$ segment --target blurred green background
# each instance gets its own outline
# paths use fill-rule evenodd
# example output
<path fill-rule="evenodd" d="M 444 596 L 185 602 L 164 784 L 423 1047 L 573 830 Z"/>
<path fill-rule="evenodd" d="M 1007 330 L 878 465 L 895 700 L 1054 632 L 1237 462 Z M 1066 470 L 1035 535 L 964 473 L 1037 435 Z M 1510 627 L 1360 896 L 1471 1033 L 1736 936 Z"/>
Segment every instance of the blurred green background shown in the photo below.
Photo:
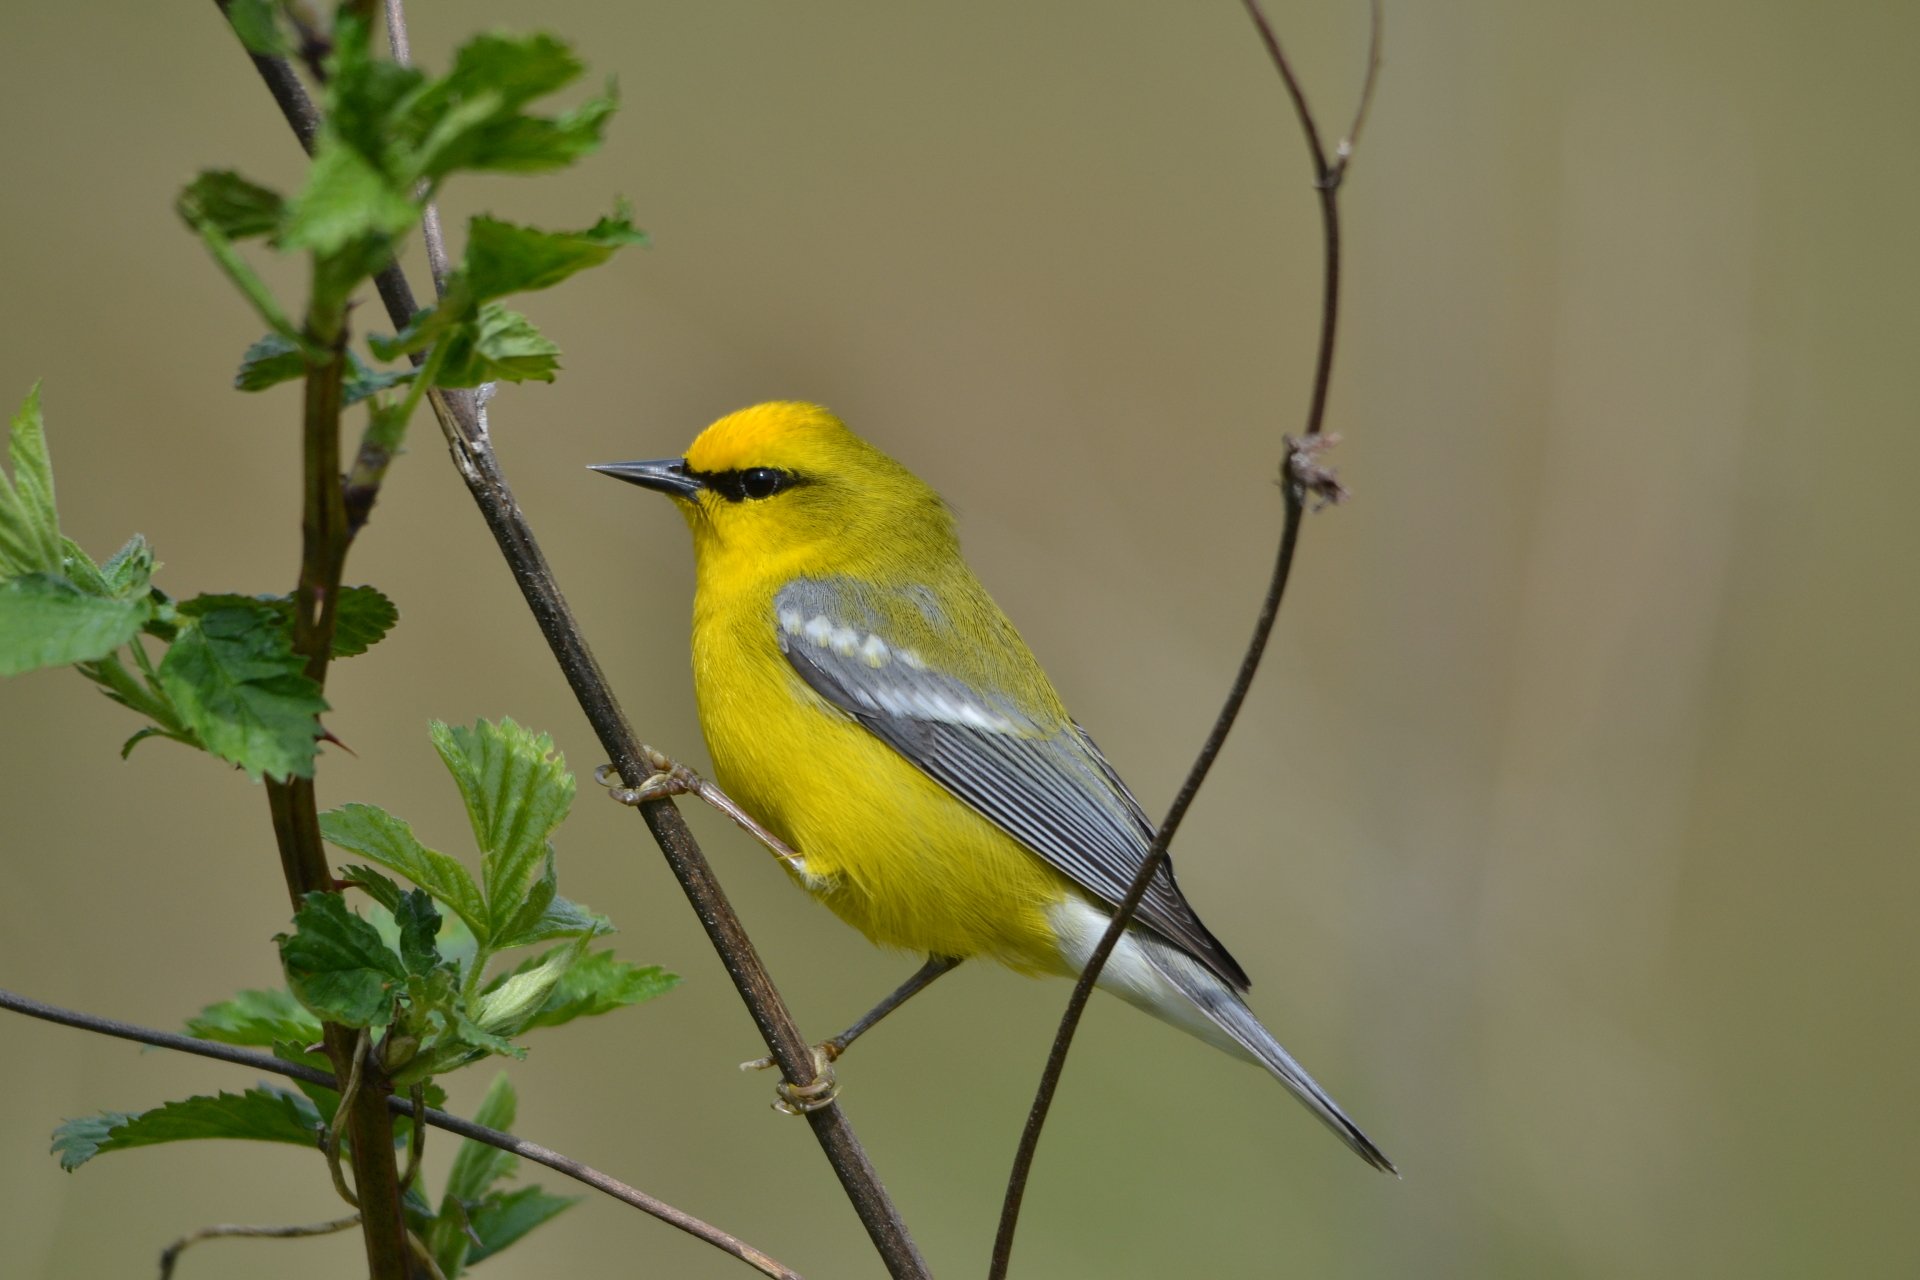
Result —
<path fill-rule="evenodd" d="M 1913 5 L 1390 3 L 1385 81 L 1346 196 L 1351 276 L 1332 418 L 1354 503 L 1313 519 L 1270 663 L 1178 846 L 1182 883 L 1255 977 L 1254 1006 L 1403 1167 L 1402 1183 L 1369 1173 L 1265 1077 L 1104 998 L 1093 1009 L 1040 1157 L 1015 1263 L 1019 1276 L 1907 1276 L 1920 1267 L 1915 1169 L 1916 641 L 1920 100 Z M 560 383 L 503 392 L 493 418 L 508 473 L 635 721 L 654 744 L 702 762 L 685 661 L 690 555 L 668 505 L 586 473 L 583 463 L 676 452 L 713 416 L 769 396 L 825 401 L 951 498 L 973 562 L 1151 811 L 1165 806 L 1239 655 L 1278 527 L 1277 437 L 1300 424 L 1318 295 L 1317 219 L 1294 121 L 1236 4 L 414 4 L 416 48 L 429 62 L 484 24 L 555 29 L 620 80 L 625 106 L 604 153 L 564 179 L 457 185 L 448 211 L 583 226 L 625 192 L 657 243 L 528 306 L 567 352 Z M 175 188 L 204 165 L 292 185 L 296 151 L 210 4 L 10 5 L 1 19 L 0 394 L 11 405 L 42 377 L 68 530 L 97 554 L 145 531 L 172 592 L 287 589 L 296 572 L 296 391 L 240 396 L 227 380 L 258 328 L 169 210 Z M 260 789 L 169 743 L 114 755 L 134 721 L 66 672 L 0 684 L 0 985 L 105 1014 L 169 1027 L 238 986 L 271 984 L 286 906 Z M 616 918 L 621 952 L 687 976 L 657 1005 L 546 1034 L 518 1067 L 521 1130 L 707 1217 L 817 1278 L 880 1274 L 804 1125 L 768 1113 L 771 1081 L 732 1067 L 760 1050 L 751 1026 L 640 824 L 587 788 L 559 839 L 563 890 Z M 336 668 L 321 800 L 385 804 L 440 847 L 464 848 L 465 822 L 424 735 L 426 719 L 510 715 L 553 732 L 582 774 L 601 757 L 426 421 L 349 566 L 399 601 L 404 624 L 375 654 Z M 28 1278 L 148 1274 L 163 1243 L 208 1221 L 308 1221 L 334 1212 L 322 1164 L 288 1149 L 219 1142 L 126 1152 L 63 1176 L 44 1148 L 58 1118 L 250 1083 L 248 1073 L 11 1017 L 0 1020 L 0 1273 Z M 1066 985 L 965 968 L 862 1045 L 842 1071 L 846 1106 L 940 1275 L 982 1273 L 1008 1160 Z M 689 814 L 805 1027 L 825 1036 L 909 971 L 807 902 L 754 845 L 701 810 Z M 493 1276 L 737 1277 L 745 1270 L 646 1218 L 595 1198 L 482 1271 Z M 1359 2 L 1272 6 L 1322 113 L 1344 120 L 1366 35 Z M 209 1243 L 182 1262 L 188 1277 L 353 1275 L 359 1243 Z M 453 1078 L 456 1109 L 477 1101 L 486 1067 Z"/>

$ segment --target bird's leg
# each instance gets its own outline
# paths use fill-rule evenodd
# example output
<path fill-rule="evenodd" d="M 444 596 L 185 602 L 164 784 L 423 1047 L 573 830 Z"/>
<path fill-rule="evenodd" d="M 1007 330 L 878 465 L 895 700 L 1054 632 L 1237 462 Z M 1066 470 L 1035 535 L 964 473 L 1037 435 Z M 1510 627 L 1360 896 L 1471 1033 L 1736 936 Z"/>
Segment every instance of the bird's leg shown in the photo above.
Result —
<path fill-rule="evenodd" d="M 637 786 L 624 786 L 612 764 L 603 764 L 595 769 L 594 777 L 617 803 L 635 807 L 679 795 L 693 795 L 725 815 L 782 860 L 797 868 L 801 866 L 800 855 L 780 838 L 757 821 L 715 784 L 661 752 L 643 745 L 641 749 L 648 765 L 655 770 Z"/>
<path fill-rule="evenodd" d="M 815 1058 L 824 1078 L 831 1079 L 830 1064 L 838 1059 L 856 1039 L 937 979 L 961 963 L 961 957 L 931 955 L 922 967 L 900 986 L 845 1030 L 815 1047 Z M 759 1070 L 771 1068 L 774 1064 L 770 1056 L 741 1063 L 742 1070 Z"/>

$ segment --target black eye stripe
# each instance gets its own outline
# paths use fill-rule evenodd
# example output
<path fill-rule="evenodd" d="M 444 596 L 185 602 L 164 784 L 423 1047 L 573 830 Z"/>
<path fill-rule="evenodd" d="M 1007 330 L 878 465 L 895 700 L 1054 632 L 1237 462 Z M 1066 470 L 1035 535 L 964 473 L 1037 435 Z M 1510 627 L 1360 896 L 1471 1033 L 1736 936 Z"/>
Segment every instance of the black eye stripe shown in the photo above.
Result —
<path fill-rule="evenodd" d="M 730 502 L 739 502 L 770 497 L 799 483 L 801 479 L 792 472 L 768 467 L 756 467 L 713 472 L 702 472 L 689 469 L 686 474 L 706 488 Z"/>

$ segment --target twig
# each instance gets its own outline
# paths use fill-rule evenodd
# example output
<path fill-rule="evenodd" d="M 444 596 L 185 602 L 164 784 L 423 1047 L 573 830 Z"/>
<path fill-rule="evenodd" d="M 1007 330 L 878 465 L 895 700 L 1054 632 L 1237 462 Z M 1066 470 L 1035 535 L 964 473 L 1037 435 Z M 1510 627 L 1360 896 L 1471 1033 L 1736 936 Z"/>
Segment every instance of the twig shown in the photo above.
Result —
<path fill-rule="evenodd" d="M 346 1120 L 359 1095 L 370 1039 L 368 1031 L 362 1028 L 355 1039 L 351 1068 L 344 1088 L 340 1090 L 339 1104 L 323 1139 L 323 1147 L 332 1180 L 339 1198 L 351 1206 L 359 1208 L 359 1198 L 345 1182 L 339 1159 L 341 1143 Z"/>
<path fill-rule="evenodd" d="M 1317 463 L 1337 330 L 1340 271 L 1340 244 L 1337 194 L 1357 134 L 1366 117 L 1380 62 L 1381 14 L 1378 0 L 1373 0 L 1368 67 L 1352 127 L 1329 163 L 1316 122 L 1295 73 L 1257 0 L 1243 0 L 1291 97 L 1313 161 L 1315 185 L 1322 213 L 1325 267 L 1321 325 L 1313 386 L 1302 442 L 1288 438 L 1283 489 L 1285 510 L 1280 543 L 1256 625 L 1223 706 L 1120 904 L 1073 988 L 1035 1094 L 1010 1173 L 990 1265 L 989 1280 L 1005 1280 L 1031 1166 L 1077 1027 L 1101 971 L 1130 923 L 1148 887 L 1164 862 L 1172 839 L 1225 742 L 1262 661 L 1289 579 L 1309 491 L 1330 502 L 1331 477 Z"/>
<path fill-rule="evenodd" d="M 437 294 L 444 294 L 450 267 L 437 203 L 429 200 L 424 207 L 422 228 L 431 276 Z M 412 66 L 410 42 L 403 0 L 385 0 L 386 27 L 393 60 L 401 66 Z"/>
<path fill-rule="evenodd" d="M 764 1274 L 782 1280 L 801 1280 L 797 1273 L 730 1234 L 583 1163 L 525 1139 L 390 1094 L 384 1104 L 394 1114 L 424 1118 L 426 1124 L 542 1164 L 678 1228 L 758 1268 Z M 338 1090 L 337 1078 L 323 1070 L 282 1060 L 260 1052 L 106 1018 L 55 1006 L 0 988 L 0 1008 L 82 1030 L 234 1064 Z"/>
<path fill-rule="evenodd" d="M 260 1225 L 218 1224 L 199 1229 L 173 1242 L 161 1252 L 159 1274 L 161 1280 L 170 1280 L 181 1252 L 192 1245 L 208 1239 L 240 1237 L 257 1238 L 302 1238 L 337 1233 L 359 1225 L 360 1217 L 357 1212 L 338 1219 L 310 1224 L 264 1226 Z"/>
<path fill-rule="evenodd" d="M 607 754 L 623 778 L 647 776 L 641 743 L 613 696 L 500 469 L 472 394 L 437 390 L 428 397 L 452 455 L 562 671 Z M 664 800 L 640 808 L 641 815 L 687 897 L 789 1086 L 811 1085 L 817 1073 L 812 1048 L 796 1024 L 687 825 L 672 803 Z M 806 1114 L 809 1124 L 889 1272 L 897 1280 L 922 1280 L 930 1272 L 841 1108 L 836 1104 Z M 376 286 L 396 329 L 406 326 L 418 309 L 409 284 L 395 265 L 376 275 Z M 312 110 L 302 94 L 290 104 L 275 93 L 291 123 Z"/>

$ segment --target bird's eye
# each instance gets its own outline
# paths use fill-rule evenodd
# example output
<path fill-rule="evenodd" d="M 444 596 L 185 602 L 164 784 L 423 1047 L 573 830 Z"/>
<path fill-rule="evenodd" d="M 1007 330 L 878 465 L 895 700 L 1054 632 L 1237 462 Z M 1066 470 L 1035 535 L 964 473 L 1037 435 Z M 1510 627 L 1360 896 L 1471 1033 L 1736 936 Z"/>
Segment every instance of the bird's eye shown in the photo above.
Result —
<path fill-rule="evenodd" d="M 740 474 L 740 491 L 746 499 L 762 499 L 772 496 L 788 486 L 792 477 L 789 473 L 773 468 L 757 467 L 744 470 Z"/>

